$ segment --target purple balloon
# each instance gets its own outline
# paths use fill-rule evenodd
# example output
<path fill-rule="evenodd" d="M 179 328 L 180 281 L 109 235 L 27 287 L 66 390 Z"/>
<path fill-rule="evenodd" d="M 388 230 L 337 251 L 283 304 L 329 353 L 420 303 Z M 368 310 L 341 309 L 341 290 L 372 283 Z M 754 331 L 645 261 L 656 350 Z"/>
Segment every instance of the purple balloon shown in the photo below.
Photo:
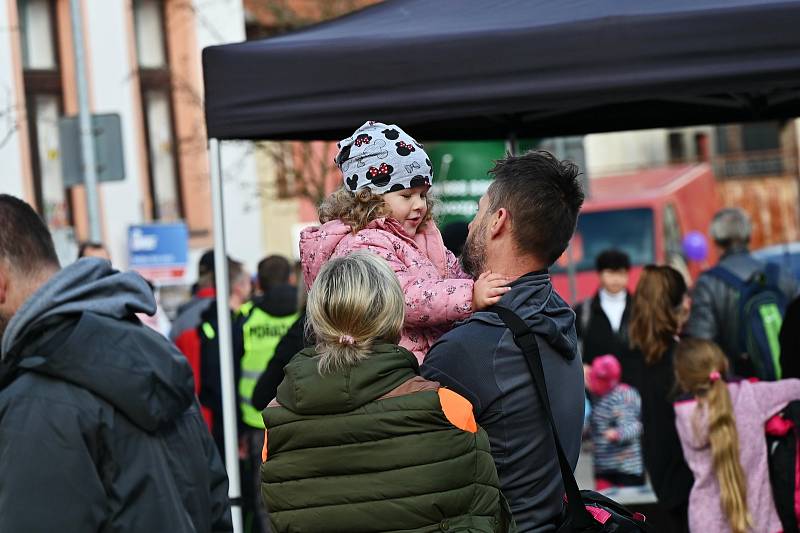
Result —
<path fill-rule="evenodd" d="M 683 249 L 686 256 L 689 260 L 696 261 L 704 261 L 708 256 L 709 249 L 707 237 L 702 232 L 696 231 L 691 231 L 686 234 L 683 240 Z"/>

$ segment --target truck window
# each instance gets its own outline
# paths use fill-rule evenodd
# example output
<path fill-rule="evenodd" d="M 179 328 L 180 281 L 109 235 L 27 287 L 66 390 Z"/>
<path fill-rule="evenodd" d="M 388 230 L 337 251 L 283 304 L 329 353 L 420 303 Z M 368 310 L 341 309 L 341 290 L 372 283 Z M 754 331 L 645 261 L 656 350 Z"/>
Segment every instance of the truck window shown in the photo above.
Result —
<path fill-rule="evenodd" d="M 654 218 L 652 208 L 637 208 L 627 209 L 581 213 L 578 219 L 576 233 L 582 242 L 582 251 L 576 265 L 577 271 L 587 271 L 594 270 L 596 257 L 607 249 L 614 248 L 627 253 L 630 257 L 632 265 L 645 265 L 655 262 L 654 249 Z M 550 268 L 551 273 L 561 273 L 567 271 L 563 266 L 556 264 Z"/>

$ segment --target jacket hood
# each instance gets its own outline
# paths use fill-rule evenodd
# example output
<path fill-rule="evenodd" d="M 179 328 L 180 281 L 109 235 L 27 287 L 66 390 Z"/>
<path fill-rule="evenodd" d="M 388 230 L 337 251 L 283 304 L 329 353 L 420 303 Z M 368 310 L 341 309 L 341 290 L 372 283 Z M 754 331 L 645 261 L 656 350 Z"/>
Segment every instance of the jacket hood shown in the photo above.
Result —
<path fill-rule="evenodd" d="M 113 318 L 122 319 L 137 313 L 156 314 L 156 304 L 152 291 L 142 277 L 132 272 L 122 273 L 113 269 L 108 261 L 95 258 L 83 258 L 58 272 L 28 298 L 11 319 L 2 339 L 1 352 L 3 359 L 13 349 L 15 344 L 39 324 L 55 316 L 86 312 L 90 312 Z"/>
<path fill-rule="evenodd" d="M 303 264 L 306 287 L 311 288 L 323 265 L 330 259 L 339 243 L 348 235 L 353 233 L 351 227 L 338 220 L 332 220 L 320 226 L 306 228 L 301 232 L 299 246 Z"/>
<path fill-rule="evenodd" d="M 320 375 L 317 367 L 319 359 L 313 347 L 305 349 L 296 355 L 284 368 L 285 378 L 277 390 L 277 400 L 283 406 L 298 414 L 311 415 L 319 415 L 349 412 L 377 399 L 419 373 L 417 361 L 413 354 L 400 346 L 389 344 L 379 344 L 374 346 L 369 357 L 352 367 L 330 374 Z"/>
<path fill-rule="evenodd" d="M 298 296 L 297 295 L 297 288 L 287 284 L 270 287 L 263 295 L 253 300 L 253 304 L 261 309 L 270 315 L 280 317 L 291 315 L 297 311 Z"/>
<path fill-rule="evenodd" d="M 143 312 L 151 314 L 155 311 L 155 302 L 149 286 L 138 274 L 114 271 L 106 260 L 83 259 L 59 272 L 37 291 L 13 317 L 2 340 L 4 365 L 39 373 L 85 388 L 113 405 L 139 427 L 151 432 L 182 414 L 194 402 L 193 375 L 185 357 L 165 338 L 139 322 L 134 313 Z"/>
<path fill-rule="evenodd" d="M 304 229 L 301 233 L 300 242 L 300 250 L 304 271 L 305 280 L 307 288 L 311 287 L 323 265 L 331 258 L 343 239 L 353 234 L 351 227 L 338 220 L 332 220 L 322 225 Z M 368 224 L 364 230 L 377 230 L 387 232 L 393 240 L 405 243 L 418 249 L 439 270 L 440 274 L 444 276 L 447 270 L 446 264 L 447 260 L 446 252 L 439 229 L 432 223 L 428 223 L 421 227 L 413 237 L 407 234 L 400 223 L 392 217 L 375 219 Z M 361 239 L 369 240 L 369 234 L 358 232 Z"/>
<path fill-rule="evenodd" d="M 503 296 L 497 305 L 508 308 L 516 313 L 526 322 L 533 332 L 544 338 L 559 353 L 567 359 L 573 359 L 577 353 L 577 338 L 575 330 L 575 312 L 554 290 L 547 272 L 537 272 L 524 275 L 510 284 L 511 290 Z M 468 320 L 477 320 L 497 326 L 504 326 L 503 322 L 496 313 L 489 311 L 481 311 L 472 315 Z"/>

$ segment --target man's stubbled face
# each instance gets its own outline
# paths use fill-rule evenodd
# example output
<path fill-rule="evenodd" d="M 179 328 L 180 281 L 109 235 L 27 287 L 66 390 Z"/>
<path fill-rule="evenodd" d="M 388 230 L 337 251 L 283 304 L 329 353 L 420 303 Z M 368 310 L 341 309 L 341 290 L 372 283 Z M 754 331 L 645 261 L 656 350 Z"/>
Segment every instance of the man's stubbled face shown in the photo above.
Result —
<path fill-rule="evenodd" d="M 486 263 L 487 237 L 487 222 L 488 218 L 484 215 L 486 199 L 481 199 L 479 211 L 469 226 L 469 232 L 462 253 L 461 259 L 464 270 L 469 274 L 475 278 L 485 271 Z"/>

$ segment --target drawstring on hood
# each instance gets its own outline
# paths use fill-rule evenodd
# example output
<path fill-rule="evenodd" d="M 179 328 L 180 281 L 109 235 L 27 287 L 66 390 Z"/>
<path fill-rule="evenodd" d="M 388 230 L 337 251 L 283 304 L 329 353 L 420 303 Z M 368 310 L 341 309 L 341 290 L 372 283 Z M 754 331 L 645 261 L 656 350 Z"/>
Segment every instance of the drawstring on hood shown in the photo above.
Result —
<path fill-rule="evenodd" d="M 155 314 L 156 308 L 155 299 L 147 282 L 137 274 L 129 272 L 124 273 L 114 270 L 108 261 L 96 258 L 83 258 L 68 266 L 57 273 L 37 290 L 19 309 L 11 319 L 3 336 L 0 348 L 0 358 L 5 359 L 19 341 L 38 324 L 54 316 L 74 313 L 89 312 L 117 319 L 122 319 L 137 313 Z"/>

